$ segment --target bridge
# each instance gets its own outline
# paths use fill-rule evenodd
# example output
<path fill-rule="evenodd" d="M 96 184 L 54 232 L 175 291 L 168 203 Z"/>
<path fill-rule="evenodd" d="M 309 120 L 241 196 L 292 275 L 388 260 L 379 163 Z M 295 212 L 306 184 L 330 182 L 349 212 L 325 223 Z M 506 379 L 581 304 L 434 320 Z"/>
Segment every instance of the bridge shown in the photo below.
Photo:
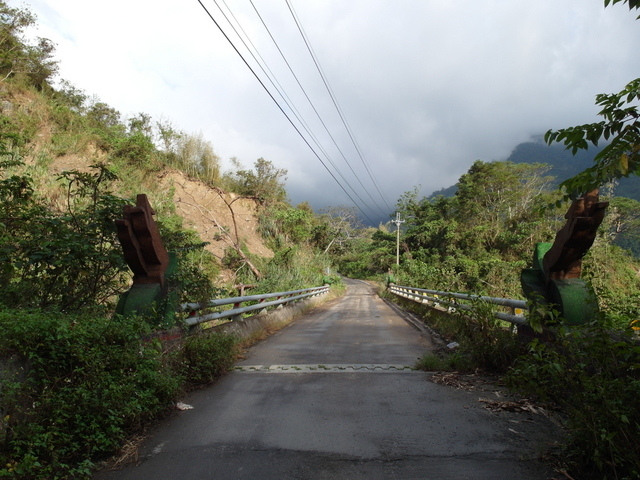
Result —
<path fill-rule="evenodd" d="M 154 428 L 142 443 L 136 461 L 119 470 L 98 472 L 96 480 L 143 480 L 223 478 L 228 479 L 498 479 L 545 480 L 550 472 L 537 458 L 558 432 L 547 416 L 530 412 L 490 411 L 484 406 L 508 399 L 501 387 L 474 377 L 473 387 L 457 389 L 433 382 L 434 374 L 412 369 L 418 357 L 437 347 L 433 338 L 415 328 L 401 312 L 378 297 L 369 283 L 348 279 L 346 295 L 321 306 L 249 350 L 232 372 L 210 387 L 194 392 L 183 399 L 184 406 Z"/>

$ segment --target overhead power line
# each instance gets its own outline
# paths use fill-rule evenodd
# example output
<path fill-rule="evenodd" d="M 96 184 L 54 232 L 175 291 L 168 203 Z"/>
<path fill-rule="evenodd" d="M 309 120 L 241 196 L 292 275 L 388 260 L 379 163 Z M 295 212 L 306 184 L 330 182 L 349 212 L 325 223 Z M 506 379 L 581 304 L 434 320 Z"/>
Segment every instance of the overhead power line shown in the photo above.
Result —
<path fill-rule="evenodd" d="M 298 134 L 334 180 L 352 202 L 360 211 L 371 224 L 375 223 L 372 220 L 353 198 L 328 167 L 310 143 L 267 87 L 260 77 L 239 50 L 218 22 L 203 3 L 201 0 L 197 0 L 207 15 L 215 25 L 254 76 L 259 83 L 289 122 Z M 224 13 L 215 0 L 213 1 L 224 16 Z"/>
<path fill-rule="evenodd" d="M 381 191 L 362 153 L 346 120 L 326 77 L 312 48 L 310 42 L 294 9 L 289 0 L 286 0 L 287 5 L 308 50 L 319 73 L 334 105 L 351 140 L 372 182 L 383 201 L 390 210 L 392 210 Z"/>
<path fill-rule="evenodd" d="M 301 83 L 298 76 L 295 72 L 266 23 L 257 9 L 253 1 L 254 0 L 249 0 L 254 10 L 289 70 L 317 117 L 326 132 L 332 141 L 334 145 L 340 154 L 358 182 L 367 194 L 373 203 L 384 216 L 390 212 L 382 209 L 371 195 L 370 191 L 366 188 L 358 174 L 354 170 L 351 164 L 340 147 L 332 134 L 326 124 L 304 87 Z M 340 176 L 346 181 L 343 175 Z"/>
<path fill-rule="evenodd" d="M 227 4 L 225 0 L 221 0 L 244 35 L 241 35 L 224 11 L 220 7 L 217 0 L 213 0 L 216 5 L 226 20 L 271 84 L 303 128 L 310 137 L 329 163 L 344 182 L 351 190 L 364 206 L 366 203 L 341 172 L 312 131 L 270 68 L 244 29 Z M 255 11 L 261 19 L 259 12 Z M 242 36 L 246 37 L 247 42 Z M 382 211 L 383 215 L 386 212 Z"/>

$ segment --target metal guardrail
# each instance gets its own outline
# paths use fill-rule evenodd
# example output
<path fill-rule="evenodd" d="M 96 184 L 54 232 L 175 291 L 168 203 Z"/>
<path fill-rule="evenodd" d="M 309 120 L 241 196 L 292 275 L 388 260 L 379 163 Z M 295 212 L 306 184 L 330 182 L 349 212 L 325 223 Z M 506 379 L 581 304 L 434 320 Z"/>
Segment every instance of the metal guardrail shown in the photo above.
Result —
<path fill-rule="evenodd" d="M 180 305 L 180 310 L 190 312 L 190 314 L 185 320 L 185 325 L 192 326 L 208 321 L 230 317 L 234 320 L 241 317 L 245 313 L 252 311 L 265 309 L 270 306 L 283 305 L 305 298 L 327 293 L 331 287 L 326 286 L 316 287 L 291 291 L 234 297 L 211 300 L 205 303 L 188 303 Z M 209 313 L 202 315 L 194 315 L 199 310 L 224 306 L 226 305 L 234 305 L 231 309 Z M 260 303 L 241 307 L 242 303 L 256 301 Z M 271 298 L 275 298 L 275 300 L 269 301 L 264 301 Z"/>
<path fill-rule="evenodd" d="M 482 296 L 426 289 L 390 284 L 388 290 L 396 295 L 421 303 L 427 304 L 433 306 L 445 305 L 450 308 L 464 310 L 474 310 L 474 305 L 461 303 L 455 300 L 465 300 L 469 302 L 476 302 L 480 301 L 509 308 L 512 313 L 500 312 L 495 312 L 495 317 L 502 320 L 518 325 L 526 325 L 527 321 L 524 313 L 527 309 L 527 302 L 523 300 L 518 300 L 505 298 Z"/>

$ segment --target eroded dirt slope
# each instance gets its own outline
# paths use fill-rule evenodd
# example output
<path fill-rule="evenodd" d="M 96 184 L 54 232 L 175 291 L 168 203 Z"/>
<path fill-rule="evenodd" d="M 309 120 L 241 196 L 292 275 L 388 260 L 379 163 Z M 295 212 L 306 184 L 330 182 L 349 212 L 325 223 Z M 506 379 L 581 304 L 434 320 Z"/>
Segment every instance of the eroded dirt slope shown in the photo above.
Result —
<path fill-rule="evenodd" d="M 180 171 L 168 168 L 153 174 L 153 178 L 146 178 L 144 184 L 134 193 L 144 193 L 149 196 L 152 206 L 157 206 L 160 200 L 172 202 L 178 215 L 183 218 L 185 227 L 195 229 L 203 241 L 210 242 L 205 248 L 219 259 L 223 258 L 226 249 L 235 244 L 240 244 L 246 247 L 250 253 L 263 257 L 272 257 L 273 253 L 266 245 L 258 231 L 257 203 L 252 199 L 240 197 L 232 193 L 227 193 L 217 188 L 212 188 L 199 180 L 190 178 Z M 90 171 L 89 165 L 96 162 L 96 151 L 87 156 L 74 154 L 57 157 L 50 165 L 50 170 L 54 175 L 66 170 Z M 222 272 L 222 278 L 229 279 L 229 272 Z"/>
<path fill-rule="evenodd" d="M 174 192 L 173 196 L 177 213 L 186 221 L 184 225 L 195 229 L 203 240 L 211 243 L 206 248 L 220 258 L 224 255 L 224 249 L 236 240 L 236 227 L 238 237 L 251 253 L 264 257 L 273 257 L 273 252 L 266 246 L 257 230 L 258 225 L 257 216 L 257 203 L 251 199 L 240 198 L 231 193 L 226 193 L 218 189 L 214 189 L 199 181 L 187 178 L 181 171 L 169 170 L 162 173 L 159 177 L 159 187 L 165 191 L 173 188 Z"/>

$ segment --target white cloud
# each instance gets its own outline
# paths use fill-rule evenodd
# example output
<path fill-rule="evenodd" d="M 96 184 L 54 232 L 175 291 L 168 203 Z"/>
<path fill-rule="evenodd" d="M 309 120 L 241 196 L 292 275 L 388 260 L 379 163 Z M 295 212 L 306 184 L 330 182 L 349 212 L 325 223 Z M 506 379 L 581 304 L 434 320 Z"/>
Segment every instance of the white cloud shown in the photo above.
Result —
<path fill-rule="evenodd" d="M 603 0 L 462 0 L 454 2 L 427 0 L 296 0 L 292 2 L 361 149 L 389 203 L 393 204 L 401 193 L 421 183 L 424 194 L 453 184 L 474 160 L 504 159 L 515 145 L 547 130 L 596 120 L 595 94 L 620 90 L 630 80 L 638 76 L 640 25 L 626 6 L 603 7 Z M 262 156 L 289 170 L 288 188 L 293 201 L 309 200 L 317 207 L 349 202 L 344 194 L 279 111 L 197 2 L 118 0 L 99 3 L 76 0 L 33 0 L 30 5 L 39 17 L 40 35 L 57 42 L 61 76 L 128 115 L 142 111 L 171 120 L 178 129 L 203 133 L 223 158 L 237 156 L 247 165 Z M 247 0 L 226 0 L 334 162 L 366 204 L 375 190 L 335 111 L 284 2 L 253 1 L 345 155 L 370 193 L 364 191 L 315 117 Z M 225 23 L 210 0 L 204 3 L 221 23 Z"/>

